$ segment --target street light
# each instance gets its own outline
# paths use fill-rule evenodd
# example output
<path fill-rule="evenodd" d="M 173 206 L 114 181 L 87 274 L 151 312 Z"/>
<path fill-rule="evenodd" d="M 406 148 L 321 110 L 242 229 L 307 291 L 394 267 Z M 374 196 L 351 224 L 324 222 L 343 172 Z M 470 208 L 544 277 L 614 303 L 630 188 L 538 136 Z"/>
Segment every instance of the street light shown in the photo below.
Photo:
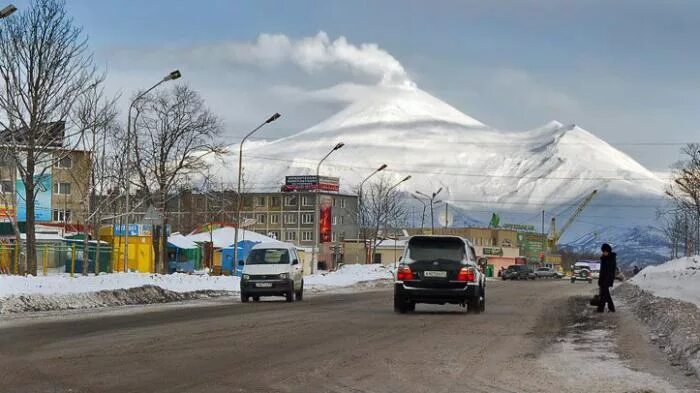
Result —
<path fill-rule="evenodd" d="M 437 191 L 432 193 L 432 196 L 429 196 L 419 191 L 416 191 L 416 195 L 417 194 L 426 198 L 430 201 L 431 221 L 431 234 L 434 234 L 434 211 L 433 206 L 435 203 L 435 198 L 439 195 L 443 188 L 441 186 Z"/>
<path fill-rule="evenodd" d="M 376 174 L 381 171 L 387 168 L 387 164 L 382 164 L 378 169 L 374 170 L 371 174 L 361 181 L 359 188 L 359 200 L 358 207 L 360 218 L 360 229 L 362 232 L 363 245 L 364 253 L 364 260 L 365 264 L 368 263 L 367 247 L 366 242 L 366 238 L 364 230 L 363 231 L 364 225 L 363 202 L 363 187 L 364 183 Z"/>
<path fill-rule="evenodd" d="M 320 231 L 319 224 L 320 226 L 319 197 L 319 188 L 318 186 L 320 174 L 320 168 L 323 162 L 334 152 L 338 150 L 344 146 L 344 142 L 339 142 L 320 160 L 317 166 L 316 171 L 316 179 L 317 185 L 315 191 L 315 200 L 314 207 L 315 213 L 314 226 L 315 227 L 314 234 L 314 247 L 312 248 L 311 271 L 312 275 L 315 271 L 316 259 L 317 250 L 316 250 L 320 243 Z"/>
<path fill-rule="evenodd" d="M 242 171 L 242 162 L 243 146 L 246 140 L 252 135 L 264 126 L 273 122 L 281 117 L 280 113 L 275 113 L 270 117 L 246 135 L 239 144 L 239 157 L 238 174 L 237 197 L 238 200 L 236 212 L 236 224 L 234 236 L 234 271 L 238 266 L 238 243 L 239 229 L 241 221 L 241 216 L 242 198 L 241 193 Z"/>
<path fill-rule="evenodd" d="M 16 11 L 17 11 L 17 8 L 12 4 L 11 4 L 0 10 L 0 19 L 5 18 L 9 16 Z"/>
<path fill-rule="evenodd" d="M 386 194 L 388 197 L 389 192 L 397 187 L 401 184 L 409 180 L 413 176 L 409 175 L 391 187 L 387 189 Z"/>
<path fill-rule="evenodd" d="M 125 177 L 126 187 L 126 194 L 125 207 L 127 218 L 125 228 L 125 241 L 124 264 L 124 271 L 127 272 L 128 268 L 128 249 L 130 202 L 130 182 L 128 179 L 130 172 L 130 146 L 132 122 L 131 119 L 131 112 L 137 101 L 141 99 L 147 94 L 165 82 L 177 79 L 181 77 L 181 74 L 179 70 L 173 70 L 157 83 L 145 91 L 139 94 L 130 104 L 128 111 L 128 115 L 126 145 L 126 173 Z"/>

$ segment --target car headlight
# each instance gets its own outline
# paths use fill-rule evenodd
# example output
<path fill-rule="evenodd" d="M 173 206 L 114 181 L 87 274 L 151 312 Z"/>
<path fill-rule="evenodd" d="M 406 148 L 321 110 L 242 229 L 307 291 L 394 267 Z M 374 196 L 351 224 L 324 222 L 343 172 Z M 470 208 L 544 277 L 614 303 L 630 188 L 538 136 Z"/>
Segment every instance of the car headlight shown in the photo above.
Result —
<path fill-rule="evenodd" d="M 289 277 L 288 273 L 282 273 L 278 275 L 280 276 L 279 277 L 282 279 L 287 279 Z"/>
<path fill-rule="evenodd" d="M 250 276 L 246 274 L 244 274 L 243 276 L 242 274 L 242 279 L 245 280 L 249 280 L 250 278 Z"/>

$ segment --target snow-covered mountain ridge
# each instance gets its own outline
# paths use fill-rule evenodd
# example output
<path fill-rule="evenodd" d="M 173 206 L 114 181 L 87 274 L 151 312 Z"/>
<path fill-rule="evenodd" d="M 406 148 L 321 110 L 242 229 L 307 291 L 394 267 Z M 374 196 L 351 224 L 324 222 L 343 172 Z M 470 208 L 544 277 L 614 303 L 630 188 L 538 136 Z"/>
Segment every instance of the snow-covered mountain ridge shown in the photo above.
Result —
<path fill-rule="evenodd" d="M 575 238 L 603 225 L 630 227 L 653 223 L 656 206 L 662 202 L 664 182 L 630 157 L 581 127 L 552 121 L 537 129 L 521 132 L 506 132 L 493 129 L 416 87 L 385 87 L 378 87 L 374 93 L 352 103 L 338 113 L 308 129 L 281 139 L 246 144 L 244 156 L 244 172 L 249 189 L 278 190 L 287 174 L 313 174 L 318 161 L 339 141 L 346 145 L 334 153 L 322 166 L 321 174 L 340 177 L 342 189 L 349 191 L 374 169 L 385 163 L 388 167 L 385 173 L 397 180 L 411 174 L 413 179 L 401 186 L 401 190 L 430 192 L 443 186 L 442 200 L 483 222 L 487 222 L 491 212 L 499 212 L 504 222 L 538 224 L 541 219 L 536 213 L 544 210 L 555 215 L 564 212 L 557 218 L 562 222 L 572 210 L 568 208 L 596 188 L 599 193 L 565 238 Z M 232 152 L 218 173 L 226 180 L 235 181 L 238 155 Z"/>

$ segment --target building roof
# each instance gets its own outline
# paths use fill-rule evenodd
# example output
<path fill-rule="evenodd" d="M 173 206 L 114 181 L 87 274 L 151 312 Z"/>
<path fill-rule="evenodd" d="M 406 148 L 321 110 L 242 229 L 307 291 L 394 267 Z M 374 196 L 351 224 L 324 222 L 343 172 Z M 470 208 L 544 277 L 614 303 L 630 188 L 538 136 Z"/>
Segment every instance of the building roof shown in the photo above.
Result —
<path fill-rule="evenodd" d="M 168 237 L 168 244 L 175 248 L 184 249 L 195 249 L 200 248 L 195 242 L 183 235 L 178 232 L 175 232 Z"/>
<path fill-rule="evenodd" d="M 202 232 L 186 236 L 191 241 L 199 243 L 213 241 L 213 246 L 216 248 L 225 248 L 234 244 L 235 234 L 236 228 L 228 227 L 216 229 L 210 232 Z M 238 241 L 246 240 L 258 243 L 265 242 L 272 242 L 277 241 L 270 237 L 251 231 L 239 228 Z"/>

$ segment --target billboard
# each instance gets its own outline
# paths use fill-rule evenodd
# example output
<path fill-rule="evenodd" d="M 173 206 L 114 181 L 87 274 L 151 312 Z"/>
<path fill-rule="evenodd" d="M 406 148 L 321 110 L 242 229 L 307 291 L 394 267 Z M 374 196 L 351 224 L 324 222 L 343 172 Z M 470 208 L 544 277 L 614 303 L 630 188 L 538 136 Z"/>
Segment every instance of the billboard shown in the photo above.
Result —
<path fill-rule="evenodd" d="M 52 210 L 51 206 L 52 188 L 52 175 L 48 170 L 45 174 L 34 177 L 36 199 L 35 197 L 35 221 L 39 222 L 52 220 Z M 16 180 L 17 216 L 17 222 L 26 222 L 27 213 L 26 208 L 26 191 L 24 182 L 20 179 Z"/>
<path fill-rule="evenodd" d="M 308 175 L 305 176 L 285 176 L 285 184 L 281 190 L 285 192 L 298 191 L 317 190 L 333 192 L 339 192 L 339 178 L 335 177 Z"/>
<path fill-rule="evenodd" d="M 0 201 L 0 223 L 5 222 L 12 222 L 10 217 L 15 217 L 16 213 L 14 206 L 6 204 Z"/>
<path fill-rule="evenodd" d="M 320 217 L 318 225 L 319 225 L 319 232 L 320 236 L 319 243 L 328 243 L 332 241 L 332 197 L 326 195 L 320 196 Z"/>

